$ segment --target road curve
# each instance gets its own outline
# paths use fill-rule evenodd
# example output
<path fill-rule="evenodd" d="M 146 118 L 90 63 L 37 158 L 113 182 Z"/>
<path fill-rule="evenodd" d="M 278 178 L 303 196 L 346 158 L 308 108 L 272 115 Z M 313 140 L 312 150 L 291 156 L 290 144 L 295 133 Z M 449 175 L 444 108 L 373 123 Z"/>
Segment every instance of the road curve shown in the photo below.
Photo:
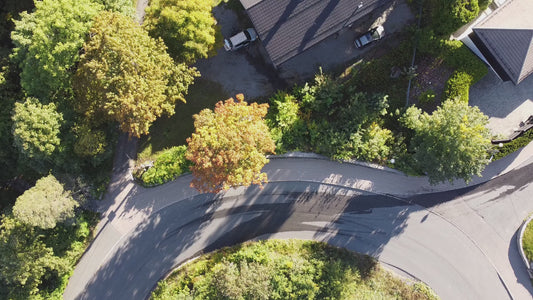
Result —
<path fill-rule="evenodd" d="M 533 208 L 533 201 L 528 201 L 533 190 L 530 180 L 533 168 L 531 164 L 487 183 L 465 189 L 405 198 L 365 191 L 355 188 L 304 180 L 302 176 L 296 181 L 287 181 L 280 169 L 270 170 L 269 177 L 275 179 L 262 190 L 255 188 L 241 189 L 218 196 L 198 195 L 185 191 L 179 181 L 187 181 L 186 177 L 158 188 L 146 190 L 134 186 L 125 192 L 126 203 L 120 203 L 119 215 L 112 215 L 80 262 L 64 294 L 65 299 L 144 299 L 160 278 L 173 267 L 196 255 L 221 247 L 252 239 L 273 237 L 315 239 L 370 255 L 429 284 L 444 299 L 526 299 L 531 298 L 531 288 L 524 270 L 520 269 L 518 254 L 513 251 L 513 235 L 520 222 Z M 152 203 L 168 203 L 137 210 L 127 205 L 130 201 L 138 197 Z M 315 162 L 313 168 L 325 168 L 320 162 Z M 128 220 L 135 223 L 136 227 L 126 226 Z M 299 171 L 306 173 L 305 166 L 301 165 Z M 291 160 L 291 170 L 297 163 Z M 169 201 L 174 196 L 177 201 Z"/>

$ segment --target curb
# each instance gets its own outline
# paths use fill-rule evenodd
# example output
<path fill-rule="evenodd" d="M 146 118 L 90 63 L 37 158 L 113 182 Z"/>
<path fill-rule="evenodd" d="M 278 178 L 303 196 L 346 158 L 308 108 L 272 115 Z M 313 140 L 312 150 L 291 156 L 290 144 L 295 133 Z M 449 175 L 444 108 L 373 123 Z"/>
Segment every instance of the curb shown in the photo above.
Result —
<path fill-rule="evenodd" d="M 533 269 L 531 264 L 527 258 L 523 250 L 523 244 L 522 240 L 524 232 L 527 226 L 533 219 L 533 215 L 531 215 L 527 220 L 523 222 L 519 229 L 518 235 L 517 236 L 517 240 L 518 250 L 523 262 L 525 265 L 530 279 L 533 279 Z"/>
<path fill-rule="evenodd" d="M 392 168 L 373 163 L 357 161 L 358 160 L 335 160 L 325 156 L 318 154 L 314 153 L 302 152 L 289 152 L 284 154 L 278 155 L 268 155 L 267 158 L 270 159 L 284 159 L 288 158 L 295 159 L 314 159 L 331 161 L 350 164 L 364 167 L 373 169 L 380 170 L 396 174 L 406 176 L 410 176 L 403 172 Z"/>

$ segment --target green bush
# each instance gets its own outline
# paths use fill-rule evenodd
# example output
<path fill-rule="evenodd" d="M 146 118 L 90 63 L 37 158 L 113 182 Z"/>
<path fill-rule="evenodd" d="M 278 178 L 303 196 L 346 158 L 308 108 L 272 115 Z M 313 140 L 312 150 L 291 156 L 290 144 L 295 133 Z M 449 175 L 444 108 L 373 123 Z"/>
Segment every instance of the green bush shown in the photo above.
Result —
<path fill-rule="evenodd" d="M 468 47 L 461 42 L 457 40 L 447 40 L 442 42 L 443 52 L 442 56 L 443 56 L 444 61 L 449 67 L 453 68 L 457 71 L 468 73 L 472 76 L 472 84 L 477 82 L 487 74 L 488 70 L 487 66 L 474 54 L 471 51 Z"/>
<path fill-rule="evenodd" d="M 420 95 L 418 99 L 421 104 L 426 104 L 431 103 L 435 101 L 436 94 L 435 93 L 432 89 L 428 89 Z"/>
<path fill-rule="evenodd" d="M 523 249 L 526 256 L 530 262 L 533 261 L 533 222 L 530 222 L 527 226 L 524 232 L 524 234 L 522 238 L 523 245 Z"/>
<path fill-rule="evenodd" d="M 225 248 L 202 257 L 172 273 L 168 278 L 161 282 L 151 295 L 151 299 L 327 299 L 439 299 L 430 289 L 421 283 L 409 284 L 402 280 L 393 276 L 378 266 L 373 258 L 317 242 L 292 240 L 268 240 Z"/>
<path fill-rule="evenodd" d="M 425 0 L 424 13 L 429 16 L 429 22 L 427 22 L 438 36 L 445 36 L 454 32 L 462 26 L 473 20 L 479 13 L 479 7 L 478 0 Z"/>
<path fill-rule="evenodd" d="M 463 102 L 468 103 L 469 97 L 469 90 L 473 80 L 472 76 L 470 74 L 463 72 L 456 72 L 447 80 L 446 87 L 444 93 L 444 99 L 457 99 Z"/>
<path fill-rule="evenodd" d="M 152 167 L 140 175 L 141 182 L 146 186 L 152 186 L 159 185 L 172 180 L 184 173 L 189 172 L 189 167 L 192 163 L 185 159 L 186 146 L 182 145 L 182 146 L 173 147 L 163 151 L 158 155 Z"/>
<path fill-rule="evenodd" d="M 494 159 L 500 159 L 518 150 L 523 147 L 527 146 L 532 140 L 533 142 L 533 129 L 530 129 L 530 130 L 524 133 L 520 136 L 512 141 L 508 143 L 503 144 L 501 148 L 496 145 L 492 146 L 494 150 L 498 150 L 499 151 L 494 154 Z"/>
<path fill-rule="evenodd" d="M 45 230 L 25 225 L 16 221 L 11 215 L 4 215 L 0 221 L 0 260 L 2 267 L 0 271 L 0 299 L 62 299 L 62 295 L 76 264 L 81 257 L 92 238 L 91 232 L 98 222 L 98 216 L 94 213 L 87 211 L 79 211 L 73 223 L 68 225 L 59 223 L 55 228 Z"/>
<path fill-rule="evenodd" d="M 283 92 L 278 93 L 270 99 L 271 108 L 267 117 L 267 123 L 276 142 L 278 152 L 295 151 L 310 151 L 328 156 L 337 159 L 356 159 L 379 162 L 384 162 L 391 153 L 390 148 L 394 140 L 391 130 L 382 128 L 382 119 L 386 114 L 389 106 L 387 97 L 379 94 L 369 94 L 358 92 L 353 84 L 339 82 L 321 73 L 316 76 L 312 84 L 308 83 L 301 87 L 296 87 L 290 94 Z"/>

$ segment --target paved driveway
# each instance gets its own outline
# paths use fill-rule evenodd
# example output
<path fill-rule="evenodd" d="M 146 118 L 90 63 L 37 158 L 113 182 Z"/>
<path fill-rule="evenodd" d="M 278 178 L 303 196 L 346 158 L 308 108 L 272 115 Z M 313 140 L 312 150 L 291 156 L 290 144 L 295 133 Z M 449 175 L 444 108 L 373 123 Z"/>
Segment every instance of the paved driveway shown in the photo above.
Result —
<path fill-rule="evenodd" d="M 519 127 L 520 122 L 524 121 L 531 115 L 533 115 L 533 75 L 528 77 L 518 85 L 514 85 L 511 81 L 505 82 L 501 81 L 494 72 L 489 71 L 489 74 L 483 78 L 470 89 L 469 103 L 473 106 L 478 106 L 482 112 L 489 116 L 489 123 L 488 127 L 492 130 L 494 134 L 499 134 L 506 136 L 513 132 L 513 129 Z"/>

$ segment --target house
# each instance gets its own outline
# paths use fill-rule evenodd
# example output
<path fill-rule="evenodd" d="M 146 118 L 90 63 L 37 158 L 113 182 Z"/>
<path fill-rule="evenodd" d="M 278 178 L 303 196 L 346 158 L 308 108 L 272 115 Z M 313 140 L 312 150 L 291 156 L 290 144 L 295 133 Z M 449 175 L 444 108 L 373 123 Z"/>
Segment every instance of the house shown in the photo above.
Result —
<path fill-rule="evenodd" d="M 533 0 L 509 0 L 504 3 L 486 18 L 472 28 L 472 32 L 468 36 L 469 40 L 466 44 L 482 59 L 488 64 L 502 80 L 506 81 L 510 80 L 516 85 L 533 73 Z"/>
<path fill-rule="evenodd" d="M 356 21 L 367 15 L 377 8 L 393 0 L 240 0 L 255 28 L 272 64 L 276 67 L 295 56 L 301 53 L 328 37 L 336 33 L 344 27 L 350 26 Z"/>

